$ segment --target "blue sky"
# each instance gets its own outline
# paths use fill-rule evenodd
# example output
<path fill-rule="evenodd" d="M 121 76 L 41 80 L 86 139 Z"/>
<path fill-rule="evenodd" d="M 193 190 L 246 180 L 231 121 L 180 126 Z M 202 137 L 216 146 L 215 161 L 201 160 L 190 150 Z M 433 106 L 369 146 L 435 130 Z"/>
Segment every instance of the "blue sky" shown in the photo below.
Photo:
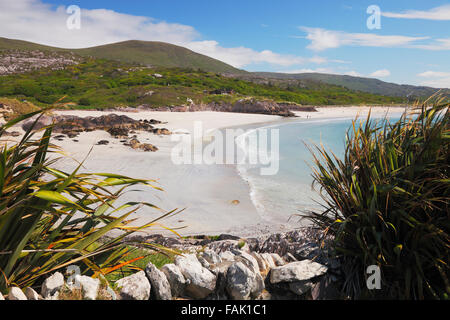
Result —
<path fill-rule="evenodd" d="M 22 39 L 61 47 L 78 48 L 130 39 L 165 41 L 187 47 L 194 51 L 208 55 L 249 71 L 314 72 L 336 73 L 374 77 L 391 82 L 439 87 L 450 87 L 450 3 L 445 1 L 389 0 L 356 1 L 250 0 L 207 1 L 203 0 L 146 0 L 111 1 L 97 0 L 18 0 L 12 1 L 0 0 L 0 18 L 3 22 L 0 31 L 0 36 Z M 81 7 L 81 29 L 68 30 L 65 23 L 69 15 L 65 11 L 70 4 Z M 369 30 L 366 22 L 370 15 L 366 11 L 370 5 L 377 5 L 381 10 L 381 29 Z"/>

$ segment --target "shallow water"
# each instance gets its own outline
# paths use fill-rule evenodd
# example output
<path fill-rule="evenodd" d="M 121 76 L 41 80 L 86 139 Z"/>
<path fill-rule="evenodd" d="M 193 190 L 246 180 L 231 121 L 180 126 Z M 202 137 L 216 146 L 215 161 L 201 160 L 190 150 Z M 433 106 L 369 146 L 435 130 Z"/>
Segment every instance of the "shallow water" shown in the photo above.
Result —
<path fill-rule="evenodd" d="M 298 225 L 298 215 L 311 210 L 320 211 L 321 198 L 318 192 L 319 186 L 314 186 L 316 190 L 312 188 L 313 179 L 312 175 L 313 157 L 308 147 L 322 144 L 328 150 L 332 151 L 341 159 L 344 154 L 346 132 L 352 126 L 352 119 L 348 118 L 340 119 L 313 119 L 301 120 L 259 128 L 255 130 L 268 129 L 279 129 L 279 152 L 280 158 L 278 174 L 264 176 L 260 174 L 261 165 L 242 164 L 237 166 L 238 171 L 243 179 L 247 181 L 250 187 L 250 192 L 252 200 L 262 218 L 266 220 L 284 224 L 289 221 Z M 391 120 L 399 119 L 399 115 L 392 115 Z M 303 219 L 301 224 L 307 224 L 307 220 Z M 242 148 L 247 147 L 241 143 Z"/>

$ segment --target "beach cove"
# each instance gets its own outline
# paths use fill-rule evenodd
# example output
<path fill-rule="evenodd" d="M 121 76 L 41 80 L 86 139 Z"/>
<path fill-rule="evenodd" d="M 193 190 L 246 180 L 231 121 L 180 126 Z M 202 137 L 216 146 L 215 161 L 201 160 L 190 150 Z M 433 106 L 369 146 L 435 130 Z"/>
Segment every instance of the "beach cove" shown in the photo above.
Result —
<path fill-rule="evenodd" d="M 183 236 L 199 234 L 216 235 L 225 233 L 245 237 L 289 231 L 305 225 L 305 221 L 300 221 L 292 216 L 304 209 L 311 209 L 311 200 L 310 173 L 303 172 L 304 179 L 298 183 L 290 181 L 280 183 L 276 176 L 257 177 L 250 167 L 232 164 L 174 164 L 171 157 L 172 150 L 177 143 L 171 135 L 157 135 L 146 132 L 135 132 L 139 141 L 155 145 L 160 150 L 149 153 L 131 149 L 104 131 L 83 132 L 75 139 L 66 139 L 51 141 L 59 146 L 71 157 L 58 162 L 54 165 L 59 169 L 69 172 L 77 166 L 79 161 L 84 161 L 82 172 L 113 172 L 131 177 L 157 180 L 157 186 L 163 188 L 163 192 L 149 188 L 140 187 L 132 189 L 140 192 L 129 192 L 124 195 L 120 202 L 135 201 L 153 203 L 165 212 L 175 209 L 185 209 L 182 213 L 160 221 L 165 226 L 150 228 L 149 233 L 170 234 L 164 227 L 171 227 Z M 320 107 L 317 112 L 296 112 L 297 118 L 283 118 L 279 116 L 220 112 L 163 112 L 147 111 L 133 112 L 85 111 L 75 110 L 54 112 L 59 115 L 73 115 L 81 117 L 91 116 L 96 117 L 112 113 L 127 116 L 134 119 L 155 119 L 161 121 L 155 128 L 165 128 L 181 136 L 194 131 L 195 122 L 202 122 L 204 142 L 210 141 L 215 130 L 223 130 L 227 128 L 239 128 L 247 132 L 261 128 L 276 128 L 293 127 L 310 126 L 314 123 L 341 122 L 350 121 L 358 116 L 364 120 L 371 108 L 365 107 Z M 145 224 L 163 213 L 144 207 L 132 216 L 135 225 Z M 374 117 L 381 117 L 385 115 L 400 115 L 404 108 L 375 107 L 371 112 Z M 108 145 L 96 145 L 101 140 L 109 141 Z M 282 166 L 279 174 L 285 174 Z M 298 146 L 302 146 L 303 142 L 298 140 Z M 291 190 L 291 194 L 282 190 Z"/>

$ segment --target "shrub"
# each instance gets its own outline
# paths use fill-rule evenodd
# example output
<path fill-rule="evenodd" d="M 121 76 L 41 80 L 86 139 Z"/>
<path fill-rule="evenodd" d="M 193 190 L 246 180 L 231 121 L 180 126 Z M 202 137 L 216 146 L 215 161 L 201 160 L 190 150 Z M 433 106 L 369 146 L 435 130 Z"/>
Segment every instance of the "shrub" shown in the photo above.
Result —
<path fill-rule="evenodd" d="M 91 103 L 89 99 L 84 97 L 85 98 L 80 98 L 78 102 L 79 105 L 82 106 L 87 106 L 91 105 Z"/>
<path fill-rule="evenodd" d="M 435 104 L 431 108 L 424 105 L 409 112 L 405 112 L 399 121 L 391 124 L 386 119 L 380 123 L 375 123 L 368 118 L 365 124 L 353 122 L 353 128 L 348 131 L 344 159 L 340 160 L 322 147 L 313 148 L 319 154 L 314 156 L 314 181 L 319 184 L 325 210 L 321 213 L 310 213 L 310 217 L 316 226 L 326 232 L 333 239 L 331 247 L 336 258 L 340 260 L 344 274 L 343 291 L 352 298 L 417 299 L 447 299 L 450 292 L 449 279 L 449 197 L 449 155 L 449 144 L 450 140 L 448 104 Z M 382 281 L 382 290 L 368 290 L 366 286 L 366 268 L 370 265 L 380 266 Z"/>
<path fill-rule="evenodd" d="M 137 248 L 123 238 L 133 233 L 150 227 L 160 219 L 173 213 L 174 211 L 163 214 L 147 224 L 137 227 L 130 226 L 129 216 L 143 206 L 158 210 L 153 204 L 129 202 L 119 206 L 115 206 L 116 201 L 128 187 L 135 185 L 145 185 L 161 191 L 152 180 L 135 179 L 120 175 L 105 173 L 88 174 L 79 172 L 82 163 L 70 174 L 51 167 L 57 159 L 49 160 L 46 154 L 60 151 L 49 142 L 52 130 L 51 126 L 43 129 L 41 138 L 33 139 L 32 125 L 19 143 L 10 147 L 4 145 L 0 153 L 0 289 L 3 293 L 11 285 L 26 287 L 40 281 L 46 275 L 71 264 L 80 264 L 82 272 L 95 277 L 115 271 L 145 257 L 134 255 L 131 260 L 126 257 Z M 12 120 L 0 128 L 0 136 L 10 127 L 22 120 L 43 112 L 37 111 Z M 104 241 L 103 236 L 115 229 L 119 234 Z M 156 249 L 149 242 L 141 245 Z M 122 210 L 128 211 L 116 216 Z"/>

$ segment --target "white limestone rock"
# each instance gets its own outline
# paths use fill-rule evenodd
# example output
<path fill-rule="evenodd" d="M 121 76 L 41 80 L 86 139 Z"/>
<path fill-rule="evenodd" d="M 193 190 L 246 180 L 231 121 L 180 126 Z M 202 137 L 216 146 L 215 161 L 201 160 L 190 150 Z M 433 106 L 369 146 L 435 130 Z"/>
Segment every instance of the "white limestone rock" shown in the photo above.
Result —
<path fill-rule="evenodd" d="M 16 287 L 12 287 L 9 289 L 8 300 L 28 300 L 26 296 L 20 288 Z"/>
<path fill-rule="evenodd" d="M 41 290 L 41 296 L 45 299 L 57 299 L 60 290 L 64 285 L 64 277 L 61 272 L 56 272 L 42 283 Z"/>
<path fill-rule="evenodd" d="M 116 285 L 119 289 L 119 293 L 120 299 L 125 300 L 149 300 L 150 296 L 151 287 L 150 283 L 147 278 L 144 271 L 140 271 L 140 272 L 116 281 Z"/>
<path fill-rule="evenodd" d="M 170 285 L 171 291 L 172 296 L 177 297 L 183 296 L 185 288 L 186 284 L 186 280 L 181 272 L 180 268 L 177 265 L 173 264 L 165 264 L 161 269 L 161 270 L 165 275 Z"/>
<path fill-rule="evenodd" d="M 214 291 L 216 284 L 217 277 L 210 271 L 202 266 L 195 255 L 191 254 L 187 254 L 182 256 L 178 256 L 175 260 L 175 264 L 179 267 L 181 272 L 185 278 L 190 281 L 186 286 L 186 293 L 190 295 L 192 298 L 199 299 L 203 299 L 205 298 Z"/>
<path fill-rule="evenodd" d="M 150 262 L 146 267 L 145 272 L 147 277 L 150 282 L 151 286 L 151 290 L 156 300 L 172 300 L 172 296 L 171 291 L 170 284 L 165 274 L 161 271 L 154 265 Z"/>
<path fill-rule="evenodd" d="M 287 264 L 283 266 L 273 268 L 270 273 L 270 283 L 274 284 L 282 282 L 291 282 L 309 280 L 316 277 L 323 275 L 327 272 L 327 267 L 315 262 L 308 260 L 301 260 L 303 261 L 294 262 Z"/>

